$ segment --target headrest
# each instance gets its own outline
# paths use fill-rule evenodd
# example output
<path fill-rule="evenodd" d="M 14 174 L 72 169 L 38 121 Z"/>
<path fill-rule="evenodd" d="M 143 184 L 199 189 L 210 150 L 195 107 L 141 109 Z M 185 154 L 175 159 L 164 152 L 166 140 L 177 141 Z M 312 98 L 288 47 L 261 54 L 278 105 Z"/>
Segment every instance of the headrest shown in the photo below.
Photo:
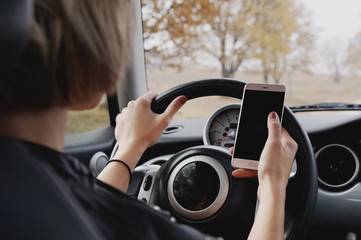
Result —
<path fill-rule="evenodd" d="M 0 3 L 0 69 L 3 68 L 14 58 L 24 45 L 27 38 L 28 32 L 30 25 L 32 16 L 32 12 L 33 0 L 1 0 Z"/>

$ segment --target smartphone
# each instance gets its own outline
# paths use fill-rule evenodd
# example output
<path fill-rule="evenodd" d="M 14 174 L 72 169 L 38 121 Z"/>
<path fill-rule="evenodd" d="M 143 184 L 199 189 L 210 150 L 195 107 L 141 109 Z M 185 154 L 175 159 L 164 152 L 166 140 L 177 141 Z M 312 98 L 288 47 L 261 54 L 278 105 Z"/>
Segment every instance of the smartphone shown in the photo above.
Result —
<path fill-rule="evenodd" d="M 234 168 L 240 168 L 257 170 L 260 156 L 268 136 L 268 126 L 267 128 L 268 115 L 273 111 L 277 113 L 282 122 L 286 87 L 282 85 L 247 83 L 244 89 L 243 99 L 239 117 L 237 131 L 235 141 L 234 150 L 231 163 Z"/>

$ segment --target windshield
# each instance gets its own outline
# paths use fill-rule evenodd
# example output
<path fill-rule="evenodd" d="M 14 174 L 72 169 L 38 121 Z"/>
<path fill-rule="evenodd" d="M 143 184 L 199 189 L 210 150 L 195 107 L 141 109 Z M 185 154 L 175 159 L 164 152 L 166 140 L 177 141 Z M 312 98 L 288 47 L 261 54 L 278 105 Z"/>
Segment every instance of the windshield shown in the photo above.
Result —
<path fill-rule="evenodd" d="M 224 77 L 238 79 L 246 82 L 275 83 L 286 85 L 286 105 L 291 106 L 330 102 L 361 103 L 361 0 L 355 0 L 199 0 L 142 0 L 144 42 L 147 70 L 148 88 L 160 93 L 172 87 L 185 82 L 208 78 Z M 182 109 L 176 118 L 187 118 L 206 117 L 218 107 L 235 100 L 222 97 L 213 97 L 191 101 Z"/>

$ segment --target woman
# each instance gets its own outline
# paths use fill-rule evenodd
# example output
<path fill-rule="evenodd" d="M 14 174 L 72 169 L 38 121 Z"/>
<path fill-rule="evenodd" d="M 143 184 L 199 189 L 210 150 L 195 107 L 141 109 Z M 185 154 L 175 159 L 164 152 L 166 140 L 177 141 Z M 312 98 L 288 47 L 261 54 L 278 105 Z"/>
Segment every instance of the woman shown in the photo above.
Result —
<path fill-rule="evenodd" d="M 66 185 L 68 190 L 85 210 L 106 239 L 203 239 L 210 238 L 191 228 L 172 222 L 168 213 L 160 212 L 125 195 L 131 174 L 143 152 L 155 143 L 173 116 L 187 100 L 183 95 L 175 99 L 163 114 L 158 115 L 151 111 L 150 104 L 156 95 L 153 91 L 147 93 L 135 101 L 131 101 L 116 119 L 115 137 L 120 147 L 114 157 L 120 161 L 111 161 L 96 180 L 78 160 L 62 153 L 67 111 L 72 110 L 89 109 L 97 106 L 103 94 L 114 92 L 118 82 L 123 76 L 131 55 L 132 30 L 134 21 L 133 0 L 91 0 L 83 1 L 57 0 L 34 0 L 34 19 L 29 40 L 21 56 L 2 75 L 0 83 L 0 145 L 6 147 L 7 152 L 16 151 L 24 156 L 31 154 L 31 159 L 52 169 Z M 259 183 L 258 196 L 260 200 L 259 210 L 249 238 L 256 239 L 283 239 L 283 226 L 285 191 L 293 159 L 297 149 L 297 145 L 282 127 L 276 114 L 271 112 L 268 120 L 269 136 L 261 157 L 258 175 Z M 237 170 L 232 174 L 236 177 L 255 177 L 258 173 L 245 170 Z"/>

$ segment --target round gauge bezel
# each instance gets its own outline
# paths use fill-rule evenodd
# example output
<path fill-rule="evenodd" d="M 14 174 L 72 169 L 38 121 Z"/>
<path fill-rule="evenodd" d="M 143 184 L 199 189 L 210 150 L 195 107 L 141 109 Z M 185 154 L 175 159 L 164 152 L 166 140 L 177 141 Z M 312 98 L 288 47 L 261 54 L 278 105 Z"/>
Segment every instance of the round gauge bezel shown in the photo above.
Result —
<path fill-rule="evenodd" d="M 183 217 L 193 220 L 201 220 L 210 217 L 216 213 L 224 204 L 227 198 L 230 186 L 228 177 L 227 173 L 222 164 L 212 157 L 204 155 L 196 155 L 192 156 L 178 164 L 171 173 L 169 177 L 167 188 L 168 199 L 170 204 L 175 211 Z M 177 200 L 174 194 L 174 184 L 176 176 L 180 172 L 182 168 L 191 163 L 195 163 L 200 162 L 205 163 L 211 166 L 215 171 L 218 177 L 220 184 L 218 193 L 216 197 L 212 203 L 207 207 L 201 210 L 191 210 L 187 209 L 180 204 Z"/>
<path fill-rule="evenodd" d="M 203 133 L 203 141 L 204 145 L 212 145 L 210 141 L 209 136 L 210 127 L 213 122 L 215 118 L 219 117 L 221 113 L 227 110 L 232 109 L 237 109 L 238 107 L 239 111 L 241 107 L 241 103 L 232 103 L 223 106 L 217 110 L 210 116 L 205 125 Z"/>
<path fill-rule="evenodd" d="M 321 186 L 331 189 L 338 189 L 343 188 L 347 186 L 350 186 L 357 178 L 359 174 L 360 170 L 360 166 L 359 159 L 357 155 L 353 150 L 346 146 L 342 144 L 330 144 L 323 147 L 316 152 L 315 156 L 316 164 L 319 162 L 322 155 L 323 154 L 328 151 L 332 148 L 341 148 L 341 149 L 346 151 L 351 157 L 354 162 L 355 166 L 350 177 L 342 183 L 336 184 L 330 183 L 324 179 L 323 180 L 320 174 L 319 175 L 318 179 Z M 343 155 L 343 159 L 348 159 L 344 157 Z M 319 167 L 317 171 L 320 171 Z"/>

